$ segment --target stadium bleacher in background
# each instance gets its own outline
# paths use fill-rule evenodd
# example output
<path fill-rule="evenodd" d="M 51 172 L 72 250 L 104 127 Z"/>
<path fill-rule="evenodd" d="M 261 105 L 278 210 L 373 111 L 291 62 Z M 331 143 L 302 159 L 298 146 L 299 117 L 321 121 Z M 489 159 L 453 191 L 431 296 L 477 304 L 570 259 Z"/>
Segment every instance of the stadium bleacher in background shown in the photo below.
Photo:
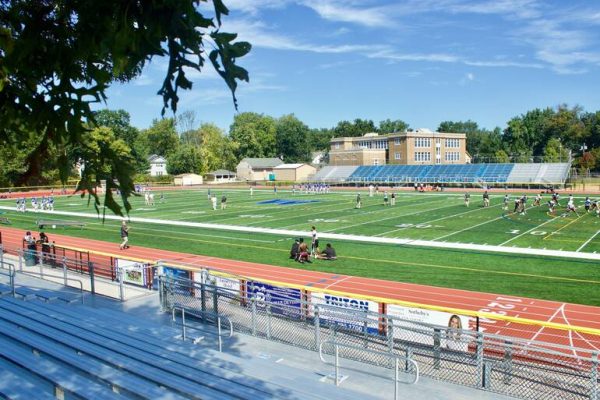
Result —
<path fill-rule="evenodd" d="M 510 163 L 508 164 L 467 164 L 425 165 L 393 165 L 371 166 L 327 166 L 320 170 L 311 180 L 319 182 L 366 182 L 395 183 L 495 183 L 520 184 L 562 184 L 567 180 L 570 168 L 570 163 L 546 163 L 540 164 Z"/>

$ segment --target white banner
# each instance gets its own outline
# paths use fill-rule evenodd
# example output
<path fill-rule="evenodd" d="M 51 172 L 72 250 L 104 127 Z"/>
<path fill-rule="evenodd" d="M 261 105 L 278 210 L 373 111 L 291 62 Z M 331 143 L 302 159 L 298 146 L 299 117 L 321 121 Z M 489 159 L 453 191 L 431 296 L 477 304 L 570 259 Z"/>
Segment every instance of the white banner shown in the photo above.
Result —
<path fill-rule="evenodd" d="M 146 270 L 148 265 L 134 261 L 116 258 L 116 266 L 123 270 L 123 282 L 145 287 L 146 285 Z"/>
<path fill-rule="evenodd" d="M 376 316 L 367 316 L 367 310 L 376 314 L 379 310 L 379 303 L 371 301 L 322 293 L 310 293 L 310 300 L 309 315 L 314 317 L 314 307 L 318 305 L 330 306 L 332 307 L 319 307 L 319 315 L 322 320 L 345 328 L 357 331 L 364 331 L 366 327 L 368 333 L 377 334 L 379 322 Z M 365 311 L 364 315 L 353 313 L 347 311 Z"/>
<path fill-rule="evenodd" d="M 426 325 L 435 325 L 440 326 L 441 336 L 440 346 L 453 350 L 467 351 L 468 343 L 464 338 L 461 338 L 460 330 L 469 330 L 469 317 L 444 312 L 429 310 L 405 307 L 397 305 L 387 305 L 387 315 L 393 320 L 394 326 L 393 336 L 397 339 L 422 343 L 429 345 L 433 345 L 433 338 L 434 328 Z"/>

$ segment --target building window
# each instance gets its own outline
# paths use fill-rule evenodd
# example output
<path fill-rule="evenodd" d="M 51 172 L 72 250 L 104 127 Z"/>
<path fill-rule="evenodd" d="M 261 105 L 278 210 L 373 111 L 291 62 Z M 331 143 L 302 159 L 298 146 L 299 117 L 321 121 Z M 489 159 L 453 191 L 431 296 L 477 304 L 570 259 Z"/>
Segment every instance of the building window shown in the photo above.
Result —
<path fill-rule="evenodd" d="M 431 147 L 431 138 L 415 138 L 415 147 L 424 148 L 424 147 L 428 148 Z"/>
<path fill-rule="evenodd" d="M 459 148 L 460 146 L 460 140 L 458 139 L 445 139 L 445 147 L 450 148 Z"/>
<path fill-rule="evenodd" d="M 394 139 L 394 144 L 396 145 L 400 145 L 400 138 L 398 137 Z"/>
<path fill-rule="evenodd" d="M 378 166 L 379 164 L 379 159 L 373 159 L 373 164 L 374 166 Z"/>
<path fill-rule="evenodd" d="M 335 149 L 339 149 L 340 148 L 340 144 L 339 143 L 335 143 Z"/>
<path fill-rule="evenodd" d="M 398 152 L 396 152 L 395 155 L 395 160 L 401 160 L 401 154 Z"/>
<path fill-rule="evenodd" d="M 445 161 L 459 161 L 460 159 L 460 153 L 458 152 L 446 152 L 445 155 Z"/>
<path fill-rule="evenodd" d="M 419 161 L 423 162 L 427 161 L 431 161 L 431 153 L 429 152 L 416 152 L 415 151 L 414 156 L 415 161 Z"/>

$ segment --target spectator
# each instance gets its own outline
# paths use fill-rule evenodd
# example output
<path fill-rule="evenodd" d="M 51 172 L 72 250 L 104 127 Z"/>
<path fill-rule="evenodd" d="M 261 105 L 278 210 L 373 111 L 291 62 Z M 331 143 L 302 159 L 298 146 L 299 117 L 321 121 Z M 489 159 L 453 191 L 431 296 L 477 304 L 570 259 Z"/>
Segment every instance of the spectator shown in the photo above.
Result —
<path fill-rule="evenodd" d="M 335 250 L 332 246 L 331 243 L 327 243 L 325 248 L 323 252 L 318 255 L 317 258 L 321 259 L 330 260 L 335 260 L 337 259 L 337 255 Z"/>
<path fill-rule="evenodd" d="M 224 210 L 226 209 L 226 206 L 227 198 L 224 194 L 221 199 L 221 209 Z"/>
<path fill-rule="evenodd" d="M 299 253 L 300 239 L 296 238 L 291 248 L 290 253 L 290 259 L 292 259 L 297 260 L 298 258 Z"/>
<path fill-rule="evenodd" d="M 307 244 L 304 242 L 303 238 L 300 238 L 299 243 L 299 249 L 298 258 L 297 260 L 301 263 L 307 262 L 310 263 L 310 253 L 309 253 Z"/>

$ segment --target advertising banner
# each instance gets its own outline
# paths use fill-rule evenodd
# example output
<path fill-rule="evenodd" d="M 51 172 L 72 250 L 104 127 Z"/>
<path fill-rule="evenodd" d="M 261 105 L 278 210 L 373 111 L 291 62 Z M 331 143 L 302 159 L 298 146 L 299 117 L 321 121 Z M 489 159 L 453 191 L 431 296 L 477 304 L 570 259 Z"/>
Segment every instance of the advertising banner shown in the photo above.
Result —
<path fill-rule="evenodd" d="M 319 316 L 322 324 L 333 324 L 342 328 L 359 332 L 366 332 L 370 334 L 377 334 L 379 322 L 376 315 L 369 315 L 369 312 L 378 313 L 379 307 L 377 302 L 323 293 L 311 293 L 310 300 L 309 315 L 314 316 L 314 307 L 319 305 Z"/>
<path fill-rule="evenodd" d="M 293 318 L 300 318 L 302 313 L 301 304 L 301 291 L 297 289 L 283 287 L 279 287 L 255 281 L 247 281 L 246 286 L 248 299 L 255 298 L 257 307 L 263 310 L 267 308 L 267 301 L 271 304 L 270 313 L 277 314 Z"/>
<path fill-rule="evenodd" d="M 123 270 L 123 282 L 125 283 L 146 287 L 146 274 L 148 265 L 134 261 L 116 258 L 116 265 L 118 268 Z"/>
<path fill-rule="evenodd" d="M 166 266 L 162 266 L 162 274 L 168 277 L 178 278 L 190 280 L 190 273 L 189 271 Z M 191 287 L 185 285 L 182 281 L 179 285 L 175 280 L 174 292 L 177 293 L 189 296 L 191 292 Z"/>
<path fill-rule="evenodd" d="M 434 328 L 428 325 L 435 325 L 439 326 L 441 330 L 440 345 L 451 350 L 467 351 L 468 347 L 468 342 L 461 338 L 460 330 L 469 330 L 469 317 L 457 315 L 445 312 L 413 308 L 405 307 L 397 305 L 388 305 L 387 310 L 387 315 L 393 320 L 394 328 L 393 335 L 396 339 L 421 343 L 433 346 Z"/>

